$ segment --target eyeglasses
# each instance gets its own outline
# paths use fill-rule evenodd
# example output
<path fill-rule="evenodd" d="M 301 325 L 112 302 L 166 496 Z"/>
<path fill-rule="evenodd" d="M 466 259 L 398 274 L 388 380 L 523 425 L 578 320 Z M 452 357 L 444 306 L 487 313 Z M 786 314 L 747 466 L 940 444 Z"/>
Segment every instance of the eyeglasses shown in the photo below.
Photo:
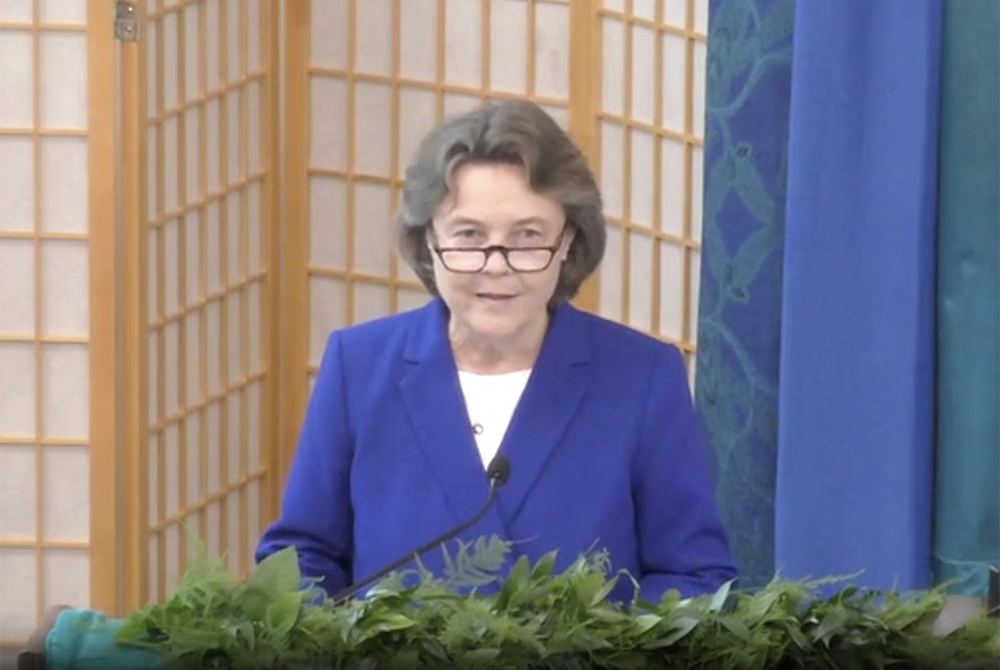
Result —
<path fill-rule="evenodd" d="M 523 273 L 543 272 L 550 266 L 555 254 L 559 249 L 562 237 L 560 234 L 560 240 L 552 246 L 526 247 L 509 247 L 501 245 L 494 245 L 483 248 L 445 248 L 437 246 L 432 247 L 446 269 L 454 273 L 473 274 L 481 272 L 486 266 L 492 253 L 500 253 L 512 271 Z"/>

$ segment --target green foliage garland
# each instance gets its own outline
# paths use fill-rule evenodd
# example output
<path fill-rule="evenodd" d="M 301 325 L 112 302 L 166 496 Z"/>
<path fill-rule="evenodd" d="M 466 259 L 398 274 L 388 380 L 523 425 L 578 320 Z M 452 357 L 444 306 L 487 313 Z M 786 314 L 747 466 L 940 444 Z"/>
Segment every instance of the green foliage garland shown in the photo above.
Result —
<path fill-rule="evenodd" d="M 849 586 L 827 599 L 816 596 L 824 582 L 775 581 L 755 593 L 730 592 L 728 586 L 711 596 L 685 600 L 669 592 L 659 604 L 638 602 L 631 612 L 606 600 L 618 579 L 631 579 L 626 573 L 611 574 L 606 553 L 587 554 L 556 575 L 554 552 L 532 565 L 521 558 L 496 594 L 461 596 L 455 590 L 493 583 L 511 548 L 505 541 L 484 539 L 446 555 L 447 574 L 437 579 L 418 563 L 416 586 L 406 586 L 403 572 L 380 583 L 366 598 L 339 605 L 315 600 L 319 591 L 304 590 L 294 549 L 279 552 L 261 563 L 246 582 L 236 578 L 218 562 L 201 557 L 190 566 L 170 600 L 133 613 L 118 631 L 116 643 L 155 650 L 175 667 L 244 670 L 278 668 L 442 669 L 446 668 L 579 670 L 590 669 L 628 670 L 659 669 L 765 670 L 833 669 L 968 670 L 997 667 L 1000 656 L 1000 622 L 982 615 L 948 636 L 935 636 L 931 629 L 946 600 L 942 590 L 905 595 L 893 592 L 868 593 Z"/>

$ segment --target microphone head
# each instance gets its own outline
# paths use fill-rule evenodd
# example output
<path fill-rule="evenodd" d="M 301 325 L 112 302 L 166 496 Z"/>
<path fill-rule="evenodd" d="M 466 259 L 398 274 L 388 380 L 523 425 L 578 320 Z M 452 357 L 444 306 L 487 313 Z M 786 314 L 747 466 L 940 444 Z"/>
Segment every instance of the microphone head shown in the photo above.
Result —
<path fill-rule="evenodd" d="M 486 472 L 488 480 L 493 487 L 498 488 L 502 486 L 508 481 L 510 474 L 510 464 L 508 459 L 501 455 L 497 455 L 490 463 Z"/>

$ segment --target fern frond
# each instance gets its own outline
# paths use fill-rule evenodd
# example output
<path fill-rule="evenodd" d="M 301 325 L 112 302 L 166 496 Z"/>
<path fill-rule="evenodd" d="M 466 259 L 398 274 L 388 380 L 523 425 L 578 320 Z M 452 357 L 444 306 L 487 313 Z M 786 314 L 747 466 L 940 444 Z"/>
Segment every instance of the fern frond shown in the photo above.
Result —
<path fill-rule="evenodd" d="M 486 586 L 497 581 L 511 551 L 511 543 L 503 540 L 496 536 L 488 538 L 479 538 L 473 543 L 457 541 L 458 547 L 454 555 L 450 554 L 445 546 L 441 548 L 444 558 L 445 568 L 442 583 L 449 589 L 466 589 Z"/>

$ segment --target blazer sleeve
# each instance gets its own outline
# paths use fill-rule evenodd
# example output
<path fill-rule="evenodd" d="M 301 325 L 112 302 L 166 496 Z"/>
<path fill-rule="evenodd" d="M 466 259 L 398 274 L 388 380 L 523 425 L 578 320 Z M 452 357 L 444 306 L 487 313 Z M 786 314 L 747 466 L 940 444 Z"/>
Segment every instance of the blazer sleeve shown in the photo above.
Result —
<path fill-rule="evenodd" d="M 694 408 L 682 355 L 675 346 L 665 347 L 652 375 L 633 473 L 640 566 L 640 597 L 649 602 L 658 602 L 668 590 L 677 589 L 684 598 L 715 592 L 725 583 L 736 578 L 737 570 L 730 556 L 727 536 L 716 504 L 713 468 L 708 446 Z"/>
<path fill-rule="evenodd" d="M 350 477 L 353 454 L 353 437 L 349 423 L 342 354 L 338 336 L 335 332 L 328 340 L 305 416 L 283 496 L 280 517 L 263 532 L 255 554 L 256 562 L 291 545 L 296 549 L 303 579 L 320 587 L 330 595 L 350 584 L 353 547 L 353 519 L 350 495 Z"/>

